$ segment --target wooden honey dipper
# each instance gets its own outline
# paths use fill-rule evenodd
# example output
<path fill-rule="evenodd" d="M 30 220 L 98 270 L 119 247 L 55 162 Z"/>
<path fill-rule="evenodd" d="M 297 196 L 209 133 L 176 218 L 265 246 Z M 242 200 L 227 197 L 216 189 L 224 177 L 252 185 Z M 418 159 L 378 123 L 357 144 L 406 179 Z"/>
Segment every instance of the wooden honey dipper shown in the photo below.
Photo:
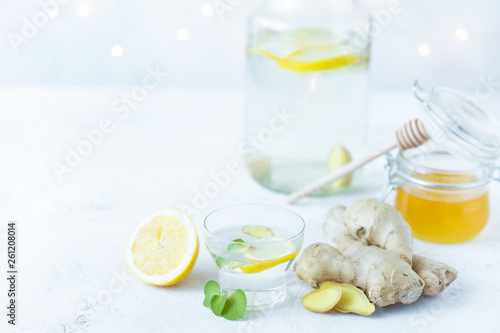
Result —
<path fill-rule="evenodd" d="M 287 201 L 292 205 L 302 198 L 311 194 L 334 181 L 343 177 L 349 174 L 378 157 L 388 152 L 397 147 L 403 150 L 417 147 L 429 140 L 429 136 L 422 123 L 419 119 L 414 119 L 402 126 L 396 133 L 396 140 L 393 142 L 371 153 L 364 157 L 346 164 L 342 167 L 338 169 L 310 184 L 292 193 L 288 196 Z"/>

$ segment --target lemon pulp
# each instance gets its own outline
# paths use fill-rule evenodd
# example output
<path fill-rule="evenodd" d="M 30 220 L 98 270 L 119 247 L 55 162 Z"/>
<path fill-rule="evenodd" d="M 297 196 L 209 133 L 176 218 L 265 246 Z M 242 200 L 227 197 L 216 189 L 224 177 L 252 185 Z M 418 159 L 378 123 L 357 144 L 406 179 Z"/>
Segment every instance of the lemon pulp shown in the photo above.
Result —
<path fill-rule="evenodd" d="M 152 212 L 141 219 L 132 231 L 126 246 L 125 256 L 127 264 L 133 275 L 144 282 L 156 285 L 165 286 L 174 284 L 185 278 L 193 268 L 198 256 L 199 247 L 196 229 L 192 221 L 188 215 L 174 208 L 163 208 Z"/>
<path fill-rule="evenodd" d="M 148 275 L 159 274 L 163 275 L 175 268 L 178 267 L 187 249 L 188 232 L 185 226 L 182 225 L 176 217 L 158 216 L 140 230 L 132 248 L 132 252 L 134 256 L 134 263 L 141 271 Z"/>

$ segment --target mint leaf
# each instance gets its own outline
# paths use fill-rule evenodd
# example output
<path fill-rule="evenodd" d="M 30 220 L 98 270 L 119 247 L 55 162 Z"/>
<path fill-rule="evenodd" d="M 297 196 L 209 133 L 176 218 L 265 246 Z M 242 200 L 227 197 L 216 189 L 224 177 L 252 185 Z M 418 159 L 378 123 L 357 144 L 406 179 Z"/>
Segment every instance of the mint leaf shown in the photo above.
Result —
<path fill-rule="evenodd" d="M 215 261 L 218 267 L 221 268 L 225 266 L 225 265 L 230 261 L 222 257 L 216 257 L 216 260 Z"/>
<path fill-rule="evenodd" d="M 211 280 L 206 283 L 204 288 L 205 298 L 203 302 L 203 305 L 208 308 L 216 315 L 232 321 L 240 319 L 244 316 L 247 305 L 247 299 L 245 294 L 241 289 L 237 289 L 229 298 L 226 294 L 222 294 L 219 285 L 216 281 Z"/>
<path fill-rule="evenodd" d="M 210 302 L 211 298 L 215 295 L 220 295 L 221 293 L 220 287 L 218 283 L 216 281 L 210 280 L 205 284 L 204 290 L 205 298 L 203 302 L 203 304 L 206 308 L 210 307 Z"/>
<path fill-rule="evenodd" d="M 216 257 L 216 259 L 215 261 L 218 267 L 220 268 L 235 269 L 243 266 L 247 264 L 245 263 L 236 261 L 232 261 L 228 259 L 226 259 L 222 257 Z"/>
<path fill-rule="evenodd" d="M 223 311 L 225 308 L 226 302 L 228 298 L 225 294 L 216 294 L 211 297 L 210 302 L 210 308 L 212 311 L 216 316 L 221 316 Z"/>
<path fill-rule="evenodd" d="M 246 309 L 247 303 L 247 299 L 245 293 L 241 289 L 237 289 L 225 302 L 225 304 L 221 314 L 225 319 L 232 321 L 240 319 L 244 316 Z"/>
<path fill-rule="evenodd" d="M 234 239 L 231 244 L 228 245 L 227 248 L 228 251 L 242 251 L 246 250 L 247 246 L 246 247 L 245 242 L 243 239 L 237 238 L 239 239 Z"/>

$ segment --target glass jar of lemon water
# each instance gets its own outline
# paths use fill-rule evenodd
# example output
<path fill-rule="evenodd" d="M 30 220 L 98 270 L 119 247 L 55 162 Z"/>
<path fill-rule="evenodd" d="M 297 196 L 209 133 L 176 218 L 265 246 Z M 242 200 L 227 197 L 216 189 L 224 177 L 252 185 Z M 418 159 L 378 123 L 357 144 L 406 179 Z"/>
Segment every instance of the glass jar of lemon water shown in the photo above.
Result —
<path fill-rule="evenodd" d="M 370 39 L 367 32 L 370 21 L 369 13 L 354 1 L 340 0 L 270 0 L 250 17 L 248 24 L 245 133 L 249 143 L 253 143 L 244 150 L 247 166 L 254 179 L 264 186 L 278 192 L 289 193 L 321 177 L 360 154 L 365 142 L 365 133 Z M 352 177 L 346 177 L 323 189 L 318 195 L 328 195 L 350 185 Z"/>

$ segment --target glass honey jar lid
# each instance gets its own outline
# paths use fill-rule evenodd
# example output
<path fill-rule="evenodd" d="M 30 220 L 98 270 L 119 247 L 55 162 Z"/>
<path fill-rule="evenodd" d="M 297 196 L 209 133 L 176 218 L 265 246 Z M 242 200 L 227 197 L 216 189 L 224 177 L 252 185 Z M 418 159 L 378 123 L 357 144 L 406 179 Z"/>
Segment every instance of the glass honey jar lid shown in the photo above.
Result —
<path fill-rule="evenodd" d="M 493 163 L 500 155 L 500 127 L 475 103 L 474 98 L 468 97 L 450 88 L 438 86 L 429 92 L 423 89 L 416 80 L 413 89 L 414 95 L 421 102 L 422 112 L 422 119 L 425 128 L 431 138 L 452 154 L 471 160 L 488 164 Z"/>

